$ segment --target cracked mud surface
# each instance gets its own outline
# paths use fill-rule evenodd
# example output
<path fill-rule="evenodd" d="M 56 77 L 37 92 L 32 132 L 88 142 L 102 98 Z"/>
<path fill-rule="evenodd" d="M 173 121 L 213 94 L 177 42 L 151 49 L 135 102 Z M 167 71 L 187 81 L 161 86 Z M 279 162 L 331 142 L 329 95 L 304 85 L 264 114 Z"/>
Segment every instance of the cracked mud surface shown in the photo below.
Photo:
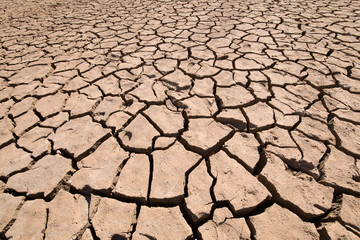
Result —
<path fill-rule="evenodd" d="M 341 1 L 299 1 L 288 0 L 270 1 L 198 0 L 161 1 L 19 0 L 13 1 L 3 0 L 0 6 L 0 239 L 324 239 L 360 239 L 360 2 L 355 0 Z"/>

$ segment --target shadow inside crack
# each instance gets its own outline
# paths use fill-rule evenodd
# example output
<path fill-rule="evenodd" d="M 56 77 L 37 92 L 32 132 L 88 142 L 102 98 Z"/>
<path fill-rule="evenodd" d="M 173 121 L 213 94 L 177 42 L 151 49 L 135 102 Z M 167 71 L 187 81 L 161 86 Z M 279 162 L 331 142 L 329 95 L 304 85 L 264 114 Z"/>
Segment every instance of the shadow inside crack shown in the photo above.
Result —
<path fill-rule="evenodd" d="M 111 240 L 126 240 L 127 238 L 123 236 L 116 234 L 114 234 L 111 238 Z"/>
<path fill-rule="evenodd" d="M 143 234 L 141 233 L 139 234 L 151 240 L 156 240 L 156 238 L 151 236 L 147 234 Z"/>

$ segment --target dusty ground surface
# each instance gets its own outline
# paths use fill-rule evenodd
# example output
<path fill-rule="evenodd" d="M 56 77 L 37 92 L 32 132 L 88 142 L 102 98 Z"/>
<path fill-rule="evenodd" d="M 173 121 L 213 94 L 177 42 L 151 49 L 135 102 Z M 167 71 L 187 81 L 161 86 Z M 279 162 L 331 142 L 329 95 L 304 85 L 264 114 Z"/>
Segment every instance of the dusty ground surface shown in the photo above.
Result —
<path fill-rule="evenodd" d="M 105 1 L 2 0 L 0 7 L 0 239 L 160 239 L 360 239 L 360 230 L 360 7 L 360 1 L 260 1 L 212 1 Z"/>

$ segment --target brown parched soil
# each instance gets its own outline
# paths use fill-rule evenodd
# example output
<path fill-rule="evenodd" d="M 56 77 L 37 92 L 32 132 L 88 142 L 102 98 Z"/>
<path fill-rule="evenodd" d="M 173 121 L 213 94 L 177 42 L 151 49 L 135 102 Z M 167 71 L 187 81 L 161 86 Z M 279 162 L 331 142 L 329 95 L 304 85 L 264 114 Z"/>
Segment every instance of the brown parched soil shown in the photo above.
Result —
<path fill-rule="evenodd" d="M 82 240 L 115 239 L 219 239 L 283 240 L 296 239 L 360 239 L 360 1 L 354 0 L 161 0 L 1 0 L 0 5 L 0 239 L 77 239 Z"/>

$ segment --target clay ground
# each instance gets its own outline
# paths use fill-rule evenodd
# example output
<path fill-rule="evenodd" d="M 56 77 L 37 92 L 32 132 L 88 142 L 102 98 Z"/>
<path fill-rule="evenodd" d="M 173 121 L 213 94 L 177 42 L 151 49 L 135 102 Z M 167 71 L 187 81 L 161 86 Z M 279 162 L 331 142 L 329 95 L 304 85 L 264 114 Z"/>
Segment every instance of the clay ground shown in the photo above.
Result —
<path fill-rule="evenodd" d="M 360 239 L 360 1 L 326 0 L 252 0 L 180 0 L 176 1 L 82 0 L 1 0 L 0 5 L 0 239 L 265 239 Z"/>

